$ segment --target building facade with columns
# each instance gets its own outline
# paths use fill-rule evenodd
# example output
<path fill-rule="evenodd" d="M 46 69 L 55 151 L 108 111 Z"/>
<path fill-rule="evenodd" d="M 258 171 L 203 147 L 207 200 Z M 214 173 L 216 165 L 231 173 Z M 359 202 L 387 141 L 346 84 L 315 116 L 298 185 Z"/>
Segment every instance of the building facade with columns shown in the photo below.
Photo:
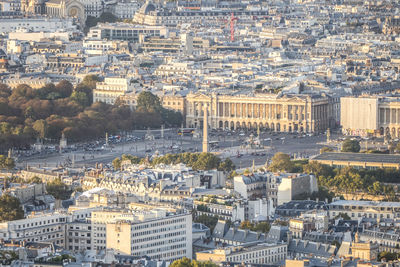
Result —
<path fill-rule="evenodd" d="M 207 95 L 198 93 L 196 94 L 191 93 L 186 96 L 186 127 L 201 127 L 203 118 L 203 108 L 205 104 L 208 108 L 209 116 L 209 126 L 213 129 L 244 129 L 268 129 L 279 132 L 323 132 L 328 128 L 333 126 L 334 122 L 333 116 L 329 111 L 329 97 L 321 95 L 281 95 L 271 94 L 249 95 L 220 95 L 215 93 Z"/>
<path fill-rule="evenodd" d="M 392 138 L 400 138 L 400 97 L 366 96 L 362 96 L 360 97 L 341 97 L 341 120 L 342 132 L 347 135 L 352 135 L 365 136 L 369 135 L 382 136 L 389 136 Z"/>

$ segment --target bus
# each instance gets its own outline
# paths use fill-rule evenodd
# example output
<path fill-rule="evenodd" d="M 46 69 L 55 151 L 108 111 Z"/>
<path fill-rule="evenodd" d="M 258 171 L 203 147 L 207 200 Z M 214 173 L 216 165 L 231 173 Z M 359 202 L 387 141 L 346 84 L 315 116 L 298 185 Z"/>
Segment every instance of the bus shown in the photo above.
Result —
<path fill-rule="evenodd" d="M 193 135 L 195 130 L 194 128 L 182 128 L 184 129 L 179 129 L 178 131 L 178 135 L 189 136 Z"/>

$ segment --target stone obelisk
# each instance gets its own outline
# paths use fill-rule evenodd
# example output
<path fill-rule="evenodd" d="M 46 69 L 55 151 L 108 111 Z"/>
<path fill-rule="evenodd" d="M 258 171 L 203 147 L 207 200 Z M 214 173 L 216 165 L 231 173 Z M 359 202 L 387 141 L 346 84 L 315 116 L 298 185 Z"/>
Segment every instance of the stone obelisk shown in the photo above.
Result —
<path fill-rule="evenodd" d="M 204 115 L 203 120 L 203 136 L 202 147 L 202 151 L 206 153 L 208 152 L 208 110 L 206 104 L 204 107 L 204 112 L 203 110 Z"/>

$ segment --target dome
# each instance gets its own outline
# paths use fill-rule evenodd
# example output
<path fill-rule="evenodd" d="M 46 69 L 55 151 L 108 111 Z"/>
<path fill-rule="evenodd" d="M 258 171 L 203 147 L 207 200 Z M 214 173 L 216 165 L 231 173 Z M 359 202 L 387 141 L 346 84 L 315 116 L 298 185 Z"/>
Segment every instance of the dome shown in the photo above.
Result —
<path fill-rule="evenodd" d="M 156 6 L 152 3 L 147 1 L 140 9 L 139 12 L 143 14 L 148 14 L 152 11 L 155 11 L 156 10 Z"/>

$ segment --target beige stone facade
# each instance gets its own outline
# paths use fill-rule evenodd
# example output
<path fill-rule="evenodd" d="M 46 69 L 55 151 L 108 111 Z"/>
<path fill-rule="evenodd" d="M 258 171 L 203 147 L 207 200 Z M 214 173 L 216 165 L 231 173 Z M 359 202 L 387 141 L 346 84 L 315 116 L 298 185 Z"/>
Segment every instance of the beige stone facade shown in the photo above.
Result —
<path fill-rule="evenodd" d="M 178 94 L 173 94 L 175 95 L 165 95 L 161 97 L 161 102 L 163 107 L 172 110 L 181 112 L 183 116 L 186 112 L 186 106 L 185 97 L 182 96 Z"/>
<path fill-rule="evenodd" d="M 343 133 L 349 135 L 358 135 L 360 136 L 375 135 L 381 136 L 388 135 L 393 138 L 400 138 L 400 99 L 396 97 L 388 97 L 366 96 L 364 97 L 345 97 L 341 99 L 341 124 Z"/>
<path fill-rule="evenodd" d="M 213 94 L 209 95 L 199 94 L 190 94 L 186 96 L 186 127 L 201 127 L 203 118 L 203 106 L 207 105 L 209 112 L 209 119 L 210 127 L 214 129 L 220 128 L 227 129 L 238 129 L 242 128 L 249 129 L 268 129 L 279 132 L 321 132 L 330 127 L 333 121 L 329 111 L 329 101 L 328 97 L 322 96 L 298 95 L 287 95 L 281 96 L 273 94 L 263 94 L 250 96 L 244 95 L 223 95 Z"/>

